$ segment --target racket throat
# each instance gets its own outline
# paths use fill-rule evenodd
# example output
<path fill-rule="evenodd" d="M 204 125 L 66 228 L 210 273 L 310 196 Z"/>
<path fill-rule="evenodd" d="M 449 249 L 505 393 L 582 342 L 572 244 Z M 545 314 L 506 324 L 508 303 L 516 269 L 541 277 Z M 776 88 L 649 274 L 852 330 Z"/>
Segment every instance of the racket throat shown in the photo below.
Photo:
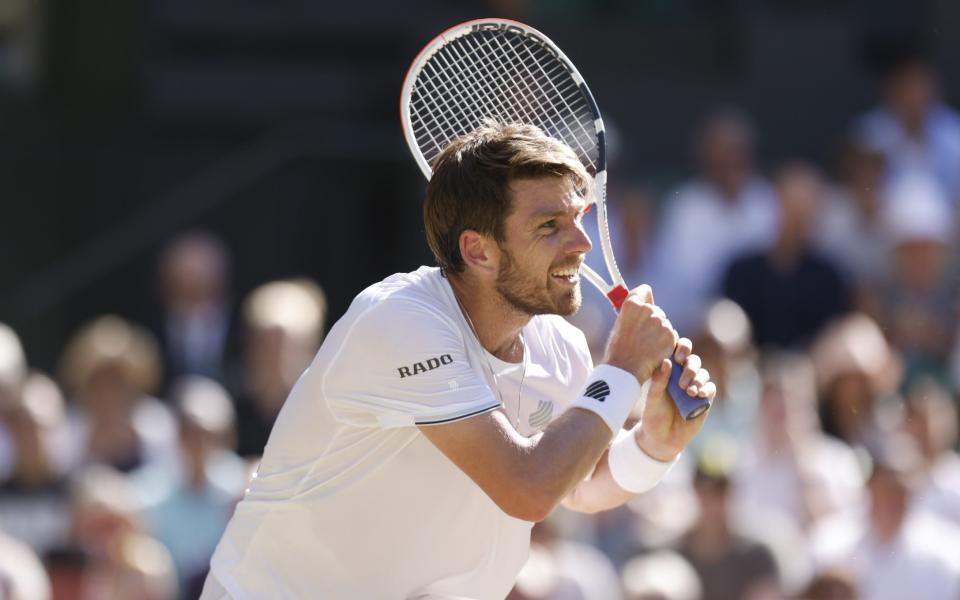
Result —
<path fill-rule="evenodd" d="M 606 295 L 616 310 L 620 310 L 630 291 L 623 285 L 616 285 L 607 292 Z"/>

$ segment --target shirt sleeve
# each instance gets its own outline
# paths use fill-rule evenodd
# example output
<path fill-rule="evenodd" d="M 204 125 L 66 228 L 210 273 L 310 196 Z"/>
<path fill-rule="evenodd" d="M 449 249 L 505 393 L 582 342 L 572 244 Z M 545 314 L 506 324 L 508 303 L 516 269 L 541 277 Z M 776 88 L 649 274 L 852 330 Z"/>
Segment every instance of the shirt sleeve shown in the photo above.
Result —
<path fill-rule="evenodd" d="M 355 426 L 384 428 L 439 424 L 466 418 L 496 409 L 501 404 L 483 377 L 475 371 L 468 360 L 465 342 L 460 328 L 449 318 L 432 307 L 407 299 L 389 299 L 369 309 L 354 322 L 343 343 L 326 368 L 323 379 L 323 394 L 333 415 L 341 421 Z"/>

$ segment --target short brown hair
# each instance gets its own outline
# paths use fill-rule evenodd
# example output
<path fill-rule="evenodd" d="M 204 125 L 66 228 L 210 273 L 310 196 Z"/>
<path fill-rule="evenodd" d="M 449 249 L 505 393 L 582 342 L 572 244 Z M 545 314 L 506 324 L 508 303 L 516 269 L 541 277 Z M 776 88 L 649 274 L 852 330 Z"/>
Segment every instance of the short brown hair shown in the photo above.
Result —
<path fill-rule="evenodd" d="M 463 231 L 471 229 L 502 242 L 504 238 L 504 223 L 512 208 L 509 184 L 511 180 L 549 176 L 570 177 L 579 192 L 586 196 L 591 180 L 588 173 L 574 152 L 566 144 L 548 136 L 536 126 L 487 121 L 477 129 L 453 140 L 436 158 L 424 205 L 424 221 L 427 241 L 440 267 L 446 271 L 463 272 L 465 265 L 459 247 L 459 237 Z"/>

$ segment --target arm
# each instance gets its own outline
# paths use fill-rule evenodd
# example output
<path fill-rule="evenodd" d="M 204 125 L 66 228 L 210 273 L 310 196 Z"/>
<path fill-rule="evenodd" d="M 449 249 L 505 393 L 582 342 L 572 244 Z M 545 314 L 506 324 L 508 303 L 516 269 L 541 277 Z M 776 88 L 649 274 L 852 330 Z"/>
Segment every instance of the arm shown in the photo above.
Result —
<path fill-rule="evenodd" d="M 526 520 L 541 521 L 580 482 L 592 471 L 609 444 L 614 430 L 618 430 L 626 417 L 626 411 L 614 428 L 605 417 L 576 405 L 560 416 L 538 435 L 527 438 L 518 433 L 500 411 L 448 424 L 420 427 L 421 432 L 480 487 L 509 515 Z M 632 380 L 633 395 L 639 389 L 638 378 L 647 379 L 676 345 L 676 335 L 662 311 L 645 301 L 650 297 L 648 287 L 643 286 L 629 297 L 615 325 L 604 362 L 627 372 L 619 375 Z M 600 411 L 615 401 L 612 393 Z M 627 410 L 637 396 L 631 395 Z M 615 394 L 617 385 L 611 381 Z"/>
<path fill-rule="evenodd" d="M 655 472 L 659 463 L 661 477 L 672 465 L 676 458 L 703 426 L 706 414 L 689 421 L 682 419 L 665 391 L 669 378 L 671 367 L 669 361 L 665 361 L 653 376 L 641 422 L 631 430 L 631 438 L 645 455 L 653 460 L 651 467 Z M 630 500 L 638 494 L 624 490 L 615 480 L 608 461 L 609 451 L 605 451 L 590 478 L 579 483 L 563 501 L 565 507 L 578 512 L 593 513 L 614 508 Z M 690 394 L 713 400 L 717 389 L 705 369 L 700 368 L 701 362 L 698 356 L 690 353 L 692 347 L 688 339 L 682 339 L 673 358 L 684 365 L 684 372 L 680 380 L 680 386 Z"/>

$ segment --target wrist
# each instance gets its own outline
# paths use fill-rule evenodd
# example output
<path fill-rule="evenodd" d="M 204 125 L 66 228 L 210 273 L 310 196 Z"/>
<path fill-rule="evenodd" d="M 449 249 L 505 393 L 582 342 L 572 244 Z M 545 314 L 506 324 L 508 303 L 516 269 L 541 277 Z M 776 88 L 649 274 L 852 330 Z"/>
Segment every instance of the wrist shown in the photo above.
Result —
<path fill-rule="evenodd" d="M 672 445 L 656 440 L 656 438 L 647 432 L 642 424 L 634 429 L 634 434 L 635 442 L 640 449 L 652 459 L 662 462 L 673 462 L 683 449 L 677 448 Z"/>
<path fill-rule="evenodd" d="M 677 458 L 667 461 L 660 461 L 650 456 L 636 444 L 634 432 L 630 431 L 621 431 L 610 447 L 608 454 L 608 464 L 612 478 L 621 489 L 635 494 L 642 493 L 656 486 L 676 462 Z"/>

